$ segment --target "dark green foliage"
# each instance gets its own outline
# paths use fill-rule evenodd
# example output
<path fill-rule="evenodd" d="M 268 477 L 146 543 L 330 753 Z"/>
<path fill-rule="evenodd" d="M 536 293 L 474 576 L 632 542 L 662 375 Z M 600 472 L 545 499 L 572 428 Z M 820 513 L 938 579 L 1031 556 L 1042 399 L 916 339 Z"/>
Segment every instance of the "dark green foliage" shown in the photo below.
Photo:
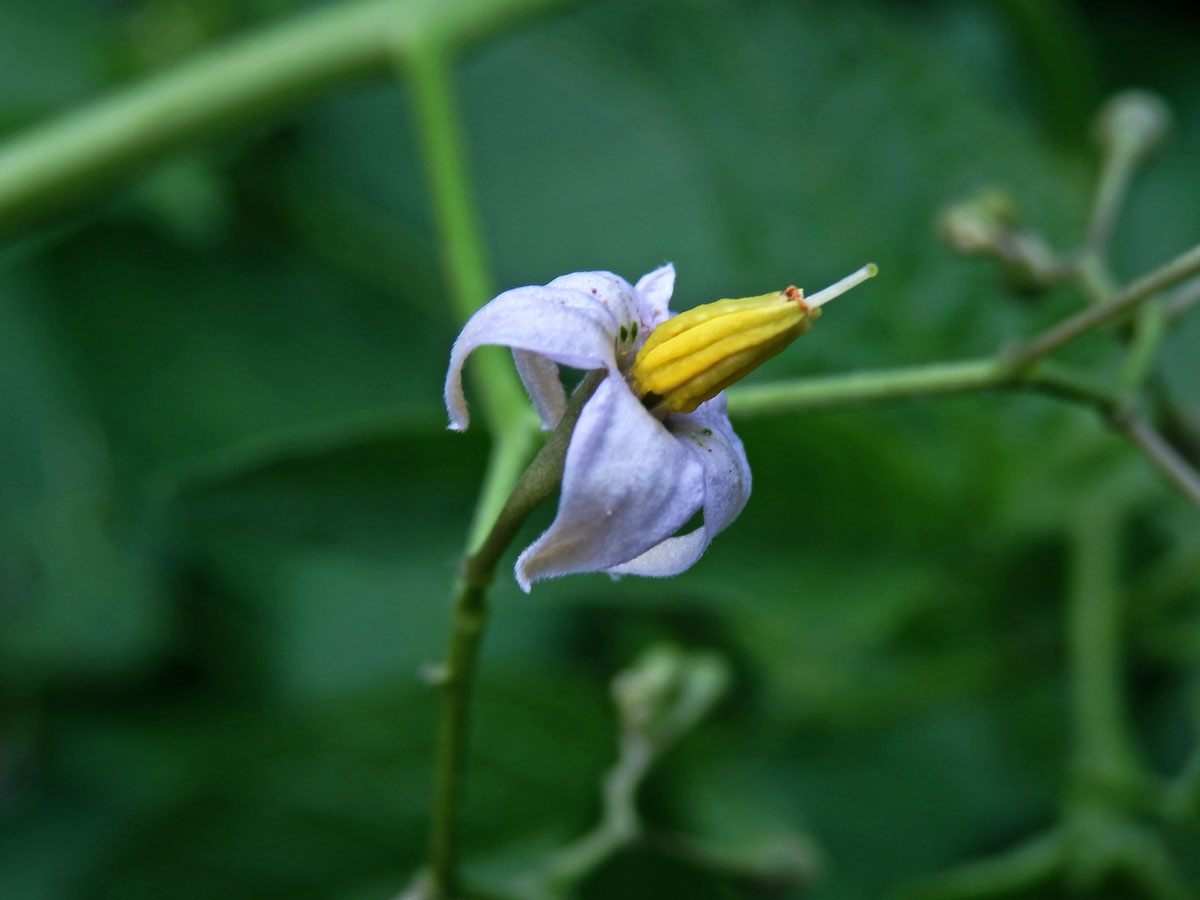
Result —
<path fill-rule="evenodd" d="M 171 898 L 383 900 L 397 895 L 423 857 L 435 699 L 416 673 L 442 650 L 452 581 L 486 459 L 484 432 L 445 433 L 441 378 L 457 324 L 446 298 L 403 86 L 353 85 L 332 99 L 181 156 L 0 251 L 0 897 L 25 900 Z M 1200 649 L 1200 523 L 1134 454 L 1087 414 L 1034 396 L 987 395 L 756 421 L 740 427 L 756 480 L 749 508 L 690 573 L 668 582 L 583 576 L 537 586 L 528 599 L 501 573 L 478 693 L 464 831 L 469 872 L 508 874 L 588 827 L 597 809 L 596 782 L 614 753 L 607 680 L 649 643 L 663 638 L 727 654 L 736 674 L 731 702 L 671 756 L 646 787 L 651 820 L 728 841 L 807 829 L 826 855 L 814 898 L 864 900 L 1023 841 L 1055 821 L 1067 783 L 1071 739 L 1063 627 L 1067 527 L 1083 503 L 1107 497 L 1126 514 L 1127 684 L 1141 752 L 1162 775 L 1174 774 L 1197 739 L 1195 681 Z M 1200 99 L 1195 22 L 1103 3 L 1092 17 L 1070 4 L 906 3 L 596 1 L 488 40 L 462 61 L 459 80 L 472 166 L 497 288 L 541 282 L 568 271 L 607 267 L 632 279 L 669 258 L 678 268 L 676 308 L 798 284 L 813 290 L 872 259 L 881 277 L 828 310 L 813 332 L 753 377 L 760 379 L 968 357 L 1055 321 L 1080 301 L 1067 290 L 1016 303 L 989 266 L 952 257 L 933 235 L 938 207 L 983 183 L 1007 186 L 1029 220 L 1064 250 L 1083 232 L 1096 160 L 1082 129 L 1107 92 L 1134 83 L 1162 92 L 1176 113 L 1177 135 L 1137 188 L 1113 247 L 1119 275 L 1132 278 L 1200 239 Z M 156 69 L 229 31 L 291 13 L 290 3 L 54 2 L 0 9 L 0 125 L 6 133 Z M 615 858 L 583 889 L 585 898 L 747 897 L 737 884 L 641 850 Z M 1171 338 L 1165 375 L 1184 407 L 1200 408 L 1200 312 Z M 1169 838 L 1184 867 L 1199 868 L 1195 823 Z M 1094 338 L 1070 354 L 1103 365 L 1112 346 Z"/>

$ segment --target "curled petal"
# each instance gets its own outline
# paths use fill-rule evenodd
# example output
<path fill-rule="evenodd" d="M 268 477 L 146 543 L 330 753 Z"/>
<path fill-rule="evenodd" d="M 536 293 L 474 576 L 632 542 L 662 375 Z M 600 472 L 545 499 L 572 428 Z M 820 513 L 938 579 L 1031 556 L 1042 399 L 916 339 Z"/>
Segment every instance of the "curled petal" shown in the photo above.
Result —
<path fill-rule="evenodd" d="M 453 347 L 445 387 L 445 398 L 453 430 L 466 429 L 469 419 L 461 381 L 461 371 L 467 356 L 481 345 L 501 345 L 538 354 L 550 361 L 581 369 L 607 368 L 615 372 L 614 335 L 608 310 L 588 296 L 571 289 L 531 286 L 505 291 L 476 312 L 466 324 Z M 534 376 L 540 384 L 546 384 L 547 369 L 541 366 Z M 555 397 L 541 396 L 545 411 L 553 409 Z"/>
<path fill-rule="evenodd" d="M 649 414 L 628 388 L 620 376 L 605 379 L 583 409 L 567 450 L 559 509 L 552 525 L 518 558 L 515 572 L 518 583 L 526 592 L 534 580 L 581 572 L 603 571 L 634 559 L 671 536 L 702 506 L 705 489 L 705 471 L 700 455 Z"/>
<path fill-rule="evenodd" d="M 675 278 L 675 271 L 672 263 L 667 264 L 644 275 L 637 283 L 636 288 L 640 320 L 647 334 L 670 316 L 669 303 L 673 293 Z"/>
<path fill-rule="evenodd" d="M 725 410 L 725 394 L 721 394 L 690 413 L 669 416 L 666 423 L 673 435 L 695 455 L 704 471 L 704 525 L 688 534 L 668 538 L 630 561 L 610 568 L 610 574 L 661 577 L 676 575 L 691 567 L 702 555 L 713 538 L 733 521 L 745 506 L 751 490 L 751 475 L 742 443 L 733 430 Z"/>

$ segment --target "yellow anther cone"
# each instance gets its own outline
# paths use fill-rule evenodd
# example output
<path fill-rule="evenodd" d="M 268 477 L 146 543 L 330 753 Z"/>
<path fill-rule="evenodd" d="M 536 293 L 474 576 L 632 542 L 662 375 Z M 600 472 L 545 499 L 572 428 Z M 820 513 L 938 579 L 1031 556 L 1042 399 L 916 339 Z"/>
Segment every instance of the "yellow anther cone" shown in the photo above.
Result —
<path fill-rule="evenodd" d="M 725 299 L 695 307 L 664 322 L 648 338 L 634 361 L 631 372 L 636 393 L 649 399 L 652 406 L 664 405 L 669 411 L 688 413 L 786 348 L 794 339 L 807 332 L 820 313 L 821 304 L 875 275 L 876 267 L 870 264 L 805 301 L 801 290 L 791 286 L 780 292 L 745 298 Z"/>

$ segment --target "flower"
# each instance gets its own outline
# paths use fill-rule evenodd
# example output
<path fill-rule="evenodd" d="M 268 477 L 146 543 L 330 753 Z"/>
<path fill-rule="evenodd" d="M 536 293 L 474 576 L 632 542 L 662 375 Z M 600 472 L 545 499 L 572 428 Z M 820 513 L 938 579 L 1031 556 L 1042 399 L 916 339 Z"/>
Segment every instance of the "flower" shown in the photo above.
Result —
<path fill-rule="evenodd" d="M 809 328 L 821 302 L 874 274 L 874 267 L 865 268 L 806 302 L 796 288 L 760 297 L 709 303 L 672 318 L 668 306 L 676 276 L 670 263 L 651 272 L 632 285 L 613 273 L 600 271 L 566 274 L 543 286 L 518 287 L 499 295 L 471 316 L 453 347 L 444 391 L 452 429 L 465 430 L 469 420 L 460 374 L 466 359 L 479 345 L 502 345 L 512 349 L 517 370 L 546 429 L 556 427 L 567 405 L 557 366 L 606 371 L 605 377 L 583 406 L 567 447 L 558 512 L 550 527 L 518 556 L 515 578 L 526 593 L 535 580 L 585 572 L 662 577 L 678 574 L 697 562 L 710 543 L 743 510 L 751 490 L 751 475 L 742 444 L 731 427 L 722 390 Z M 703 524 L 684 534 L 677 533 L 699 512 Z"/>

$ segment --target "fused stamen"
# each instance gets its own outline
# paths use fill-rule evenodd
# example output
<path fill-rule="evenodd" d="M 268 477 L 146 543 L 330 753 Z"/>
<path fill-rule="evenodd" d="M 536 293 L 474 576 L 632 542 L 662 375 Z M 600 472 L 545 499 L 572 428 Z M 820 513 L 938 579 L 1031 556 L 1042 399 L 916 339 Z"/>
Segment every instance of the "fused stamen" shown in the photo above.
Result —
<path fill-rule="evenodd" d="M 690 412 L 782 350 L 797 337 L 807 332 L 821 313 L 821 305 L 877 274 L 876 266 L 869 264 L 808 299 L 794 285 L 775 293 L 746 298 L 721 300 L 694 308 L 664 322 L 646 339 L 630 370 L 633 388 L 647 406 L 660 404 L 672 412 Z"/>

